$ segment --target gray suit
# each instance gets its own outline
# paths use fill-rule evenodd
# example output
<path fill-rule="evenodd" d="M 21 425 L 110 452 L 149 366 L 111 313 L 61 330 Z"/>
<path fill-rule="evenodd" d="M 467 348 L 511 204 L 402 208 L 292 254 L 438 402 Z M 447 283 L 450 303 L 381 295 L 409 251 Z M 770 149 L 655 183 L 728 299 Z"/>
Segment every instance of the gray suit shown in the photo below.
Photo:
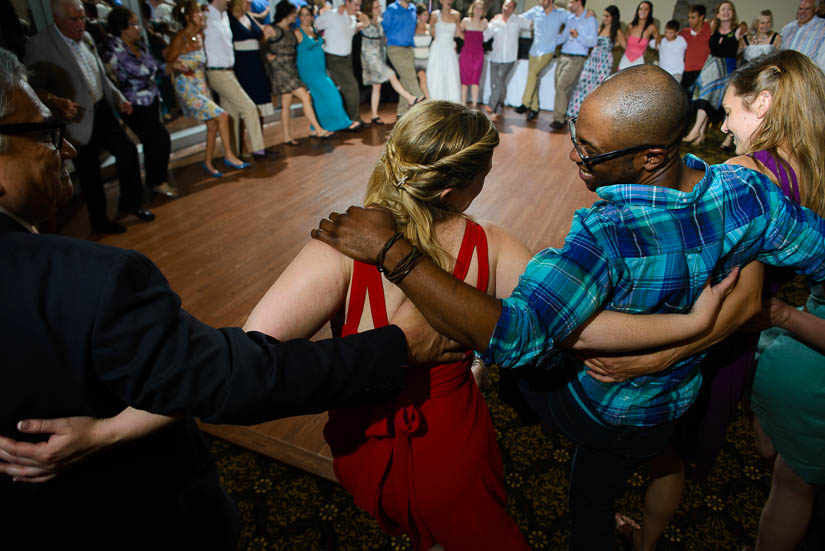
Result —
<path fill-rule="evenodd" d="M 37 90 L 44 90 L 57 96 L 75 101 L 80 107 L 78 118 L 67 125 L 67 137 L 77 149 L 78 154 L 74 161 L 93 227 L 103 232 L 109 223 L 106 213 L 106 200 L 100 172 L 100 151 L 103 147 L 114 156 L 120 185 L 120 209 L 127 212 L 133 212 L 141 206 L 143 199 L 139 160 L 136 145 L 128 138 L 112 110 L 127 101 L 123 95 L 107 77 L 91 36 L 85 32 L 82 40 L 92 51 L 102 87 L 102 100 L 95 102 L 94 93 L 86 79 L 75 54 L 54 24 L 34 35 L 28 42 L 24 62 L 33 71 L 29 83 Z"/>
<path fill-rule="evenodd" d="M 74 145 L 86 145 L 91 138 L 93 127 L 94 101 L 91 90 L 73 53 L 62 37 L 56 26 L 51 25 L 30 38 L 27 43 L 24 62 L 33 72 L 30 78 L 30 83 L 34 89 L 44 89 L 60 97 L 70 99 L 80 104 L 81 110 L 80 119 L 67 125 L 67 136 Z M 103 97 L 112 109 L 116 109 L 126 99 L 107 77 L 102 63 L 96 51 L 94 41 L 88 33 L 84 33 L 83 40 L 93 51 L 103 87 Z"/>

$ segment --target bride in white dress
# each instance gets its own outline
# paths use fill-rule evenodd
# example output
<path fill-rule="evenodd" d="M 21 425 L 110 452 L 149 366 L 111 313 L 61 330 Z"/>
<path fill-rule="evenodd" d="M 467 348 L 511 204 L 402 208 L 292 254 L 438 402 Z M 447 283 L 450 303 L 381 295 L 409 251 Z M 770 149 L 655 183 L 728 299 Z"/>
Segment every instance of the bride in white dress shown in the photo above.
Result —
<path fill-rule="evenodd" d="M 433 12 L 431 18 L 430 31 L 433 38 L 426 72 L 426 76 L 431 99 L 444 100 L 460 103 L 462 102 L 458 57 L 456 52 L 454 39 L 457 32 L 459 37 L 463 35 L 458 24 L 460 20 L 460 15 L 458 11 L 451 9 L 453 0 L 441 0 L 442 9 Z"/>

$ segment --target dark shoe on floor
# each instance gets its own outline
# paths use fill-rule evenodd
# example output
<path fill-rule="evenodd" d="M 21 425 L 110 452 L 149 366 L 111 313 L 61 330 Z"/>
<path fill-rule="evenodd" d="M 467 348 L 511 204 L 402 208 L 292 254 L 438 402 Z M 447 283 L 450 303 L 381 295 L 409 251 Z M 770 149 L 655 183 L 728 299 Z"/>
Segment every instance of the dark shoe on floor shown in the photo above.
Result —
<path fill-rule="evenodd" d="M 538 111 L 532 110 L 530 110 L 527 115 L 527 121 L 533 121 L 537 119 L 539 114 Z"/>
<path fill-rule="evenodd" d="M 562 122 L 555 120 L 551 122 L 549 126 L 551 131 L 556 132 L 563 130 L 565 128 L 565 124 Z"/>
<path fill-rule="evenodd" d="M 380 117 L 375 117 L 371 119 L 370 123 L 378 126 L 381 126 L 385 124 L 383 120 L 382 121 Z"/>
<path fill-rule="evenodd" d="M 125 213 L 134 215 L 140 219 L 147 222 L 155 220 L 155 215 L 151 211 L 144 207 L 138 207 L 131 209 L 121 209 L 121 211 Z"/>
<path fill-rule="evenodd" d="M 528 111 L 528 108 L 524 105 L 523 104 L 519 106 L 515 108 L 514 107 L 514 111 L 519 114 L 523 114 Z"/>
<path fill-rule="evenodd" d="M 94 233 L 115 234 L 124 234 L 127 230 L 125 226 L 112 221 L 108 219 L 97 221 L 92 223 L 92 230 Z"/>

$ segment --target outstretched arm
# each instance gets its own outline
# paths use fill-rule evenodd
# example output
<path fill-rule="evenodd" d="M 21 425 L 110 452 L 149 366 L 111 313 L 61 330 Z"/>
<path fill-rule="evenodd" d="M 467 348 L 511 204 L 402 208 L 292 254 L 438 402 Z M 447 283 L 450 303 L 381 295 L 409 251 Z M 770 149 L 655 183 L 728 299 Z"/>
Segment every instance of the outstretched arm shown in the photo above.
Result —
<path fill-rule="evenodd" d="M 771 325 L 785 329 L 793 333 L 809 346 L 816 349 L 825 354 L 825 319 L 816 316 L 806 311 L 800 310 L 774 297 L 767 307 L 769 311 L 768 315 Z"/>
<path fill-rule="evenodd" d="M 693 355 L 726 338 L 748 320 L 758 313 L 761 308 L 761 296 L 764 268 L 761 263 L 753 262 L 741 270 L 738 282 L 724 302 L 718 315 L 709 330 L 692 339 L 661 350 L 642 352 L 634 355 L 618 356 L 599 355 L 586 358 L 584 362 L 593 377 L 604 382 L 618 382 L 636 376 L 658 372 L 689 356 Z"/>
<path fill-rule="evenodd" d="M 73 417 L 43 420 L 35 419 L 23 420 L 18 423 L 18 431 L 28 434 L 49 434 L 48 440 L 37 443 L 30 443 L 0 436 L 0 472 L 13 477 L 16 481 L 31 482 L 43 482 L 48 481 L 75 464 L 106 448 L 142 438 L 172 423 L 176 419 L 131 408 L 127 408 L 115 417 L 104 419 L 96 419 L 89 417 Z"/>
<path fill-rule="evenodd" d="M 343 305 L 346 296 L 350 265 L 345 258 L 330 247 L 316 241 L 309 241 L 272 285 L 250 314 L 243 328 L 246 331 L 258 331 L 280 340 L 312 337 Z"/>
<path fill-rule="evenodd" d="M 724 300 L 733 289 L 739 273 L 739 268 L 734 268 L 727 277 L 713 287 L 708 283 L 694 304 L 690 313 L 660 314 L 630 314 L 604 310 L 595 316 L 563 343 L 572 349 L 616 353 L 655 348 L 676 344 L 686 340 L 699 337 L 711 329 L 721 308 L 729 308 Z"/>

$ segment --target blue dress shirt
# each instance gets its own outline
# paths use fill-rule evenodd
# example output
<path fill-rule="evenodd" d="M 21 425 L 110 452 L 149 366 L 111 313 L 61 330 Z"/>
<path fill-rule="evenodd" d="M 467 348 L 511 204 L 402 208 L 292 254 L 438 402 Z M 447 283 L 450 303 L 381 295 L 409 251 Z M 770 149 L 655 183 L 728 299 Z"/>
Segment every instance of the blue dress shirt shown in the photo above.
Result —
<path fill-rule="evenodd" d="M 521 17 L 533 21 L 534 31 L 534 36 L 529 55 L 535 57 L 554 52 L 557 46 L 563 42 L 560 38 L 560 32 L 562 25 L 566 22 L 569 12 L 562 9 L 554 8 L 550 13 L 546 13 L 544 9 L 540 6 L 535 6 L 523 14 Z"/>
<path fill-rule="evenodd" d="M 397 1 L 388 6 L 383 16 L 382 26 L 387 39 L 387 46 L 410 47 L 414 47 L 414 38 L 417 19 L 415 6 L 411 3 L 405 8 Z"/>
<path fill-rule="evenodd" d="M 590 48 L 596 45 L 598 38 L 597 22 L 595 17 L 588 17 L 584 11 L 580 16 L 570 13 L 565 23 L 565 28 L 560 38 L 563 43 L 561 53 L 570 55 L 587 56 Z M 570 29 L 576 29 L 578 36 L 573 38 L 570 34 Z"/>

